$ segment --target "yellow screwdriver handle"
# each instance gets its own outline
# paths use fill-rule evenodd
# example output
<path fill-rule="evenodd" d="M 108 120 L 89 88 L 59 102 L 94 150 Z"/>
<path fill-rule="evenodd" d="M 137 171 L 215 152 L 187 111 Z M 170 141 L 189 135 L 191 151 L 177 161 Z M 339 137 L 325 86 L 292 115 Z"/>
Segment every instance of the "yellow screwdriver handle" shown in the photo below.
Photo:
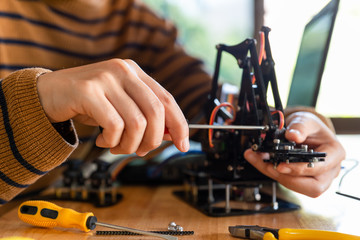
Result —
<path fill-rule="evenodd" d="M 284 228 L 279 230 L 279 240 L 315 240 L 313 239 L 320 240 L 360 240 L 360 236 L 351 235 L 337 232 L 320 230 L 304 229 L 290 229 Z"/>
<path fill-rule="evenodd" d="M 27 201 L 23 203 L 19 206 L 18 213 L 19 218 L 23 221 L 32 225 L 51 228 L 56 227 L 72 228 L 76 228 L 81 230 L 87 232 L 95 228 L 95 224 L 97 220 L 93 213 L 89 212 L 84 213 L 80 213 L 68 208 L 63 208 L 55 204 L 45 201 L 39 201 Z"/>

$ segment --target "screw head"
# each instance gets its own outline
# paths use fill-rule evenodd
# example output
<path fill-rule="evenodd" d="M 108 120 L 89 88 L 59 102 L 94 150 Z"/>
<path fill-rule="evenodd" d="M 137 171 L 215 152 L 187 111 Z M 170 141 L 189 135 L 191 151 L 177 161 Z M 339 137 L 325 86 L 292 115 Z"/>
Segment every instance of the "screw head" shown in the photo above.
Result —
<path fill-rule="evenodd" d="M 309 168 L 314 168 L 314 166 L 315 166 L 313 162 L 309 162 L 307 166 Z"/>

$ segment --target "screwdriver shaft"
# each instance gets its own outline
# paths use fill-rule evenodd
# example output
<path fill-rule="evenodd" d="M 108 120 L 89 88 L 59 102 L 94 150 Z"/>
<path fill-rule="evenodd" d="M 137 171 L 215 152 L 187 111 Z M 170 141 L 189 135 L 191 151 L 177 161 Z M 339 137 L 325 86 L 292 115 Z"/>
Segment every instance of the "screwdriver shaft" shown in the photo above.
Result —
<path fill-rule="evenodd" d="M 188 125 L 190 129 L 224 129 L 247 130 L 264 130 L 268 128 L 265 126 L 259 126 L 241 125 L 215 125 L 197 124 L 190 124 Z"/>
<path fill-rule="evenodd" d="M 101 226 L 114 229 L 127 231 L 136 233 L 144 235 L 152 236 L 161 238 L 169 240 L 175 240 L 179 239 L 177 237 L 168 235 L 155 233 L 147 231 L 140 230 L 126 227 L 109 224 L 105 223 L 98 222 L 94 223 L 99 226 Z"/>

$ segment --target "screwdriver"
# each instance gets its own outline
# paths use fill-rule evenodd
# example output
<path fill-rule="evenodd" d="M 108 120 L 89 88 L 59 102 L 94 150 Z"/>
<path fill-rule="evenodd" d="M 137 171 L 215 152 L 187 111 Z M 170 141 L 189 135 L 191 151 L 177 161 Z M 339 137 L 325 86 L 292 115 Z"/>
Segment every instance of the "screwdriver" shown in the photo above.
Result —
<path fill-rule="evenodd" d="M 97 219 L 92 212 L 80 213 L 72 209 L 67 208 L 63 208 L 53 203 L 45 201 L 37 200 L 27 201 L 23 203 L 19 206 L 18 213 L 19 218 L 24 222 L 35 226 L 53 228 L 53 227 L 76 228 L 81 230 L 85 232 L 92 230 L 97 226 L 101 226 L 114 229 L 127 231 L 130 232 L 157 237 L 169 240 L 177 240 L 177 237 L 168 235 L 155 233 L 131 228 L 109 224 L 105 223 L 97 222 Z"/>

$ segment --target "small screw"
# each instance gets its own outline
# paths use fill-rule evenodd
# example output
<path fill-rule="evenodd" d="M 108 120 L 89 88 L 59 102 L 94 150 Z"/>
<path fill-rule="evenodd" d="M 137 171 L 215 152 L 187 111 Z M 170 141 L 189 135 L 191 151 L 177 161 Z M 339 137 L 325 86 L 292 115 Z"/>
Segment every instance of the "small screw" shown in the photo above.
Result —
<path fill-rule="evenodd" d="M 182 232 L 183 231 L 183 227 L 179 225 L 176 225 L 175 230 L 178 232 Z"/>
<path fill-rule="evenodd" d="M 176 231 L 176 226 L 177 226 L 175 222 L 170 222 L 168 226 L 168 230 L 171 231 Z"/>

